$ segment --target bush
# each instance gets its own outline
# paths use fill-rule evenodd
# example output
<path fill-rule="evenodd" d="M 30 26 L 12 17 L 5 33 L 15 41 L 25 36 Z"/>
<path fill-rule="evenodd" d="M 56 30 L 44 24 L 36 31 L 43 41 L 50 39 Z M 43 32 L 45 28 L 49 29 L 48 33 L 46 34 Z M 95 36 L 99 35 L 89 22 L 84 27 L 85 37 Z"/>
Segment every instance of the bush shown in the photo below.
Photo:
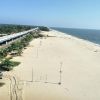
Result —
<path fill-rule="evenodd" d="M 0 52 L 0 60 L 7 56 L 8 52 L 6 47 L 5 49 L 1 49 Z"/>
<path fill-rule="evenodd" d="M 24 37 L 21 41 L 21 42 L 24 48 L 25 47 L 29 45 L 28 41 L 27 43 Z"/>
<path fill-rule="evenodd" d="M 0 65 L 0 67 L 4 70 L 9 71 L 13 69 L 13 67 L 17 66 L 21 63 L 20 62 L 10 61 L 9 57 L 8 59 L 7 57 L 4 61 L 3 59 Z"/>
<path fill-rule="evenodd" d="M 41 26 L 38 28 L 42 31 L 50 31 L 48 27 Z"/>
<path fill-rule="evenodd" d="M 17 55 L 21 55 L 23 47 L 22 43 L 20 41 L 12 43 L 10 47 L 8 47 L 8 51 L 10 52 L 15 51 L 17 52 Z"/>

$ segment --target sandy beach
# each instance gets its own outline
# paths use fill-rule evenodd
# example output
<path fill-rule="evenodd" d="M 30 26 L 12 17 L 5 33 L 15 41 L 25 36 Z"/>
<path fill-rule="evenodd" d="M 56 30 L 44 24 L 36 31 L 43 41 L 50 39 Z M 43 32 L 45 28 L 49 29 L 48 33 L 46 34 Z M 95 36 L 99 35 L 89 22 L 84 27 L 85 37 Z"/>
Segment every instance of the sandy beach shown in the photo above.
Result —
<path fill-rule="evenodd" d="M 1 87 L 0 88 L 0 100 L 100 100 L 100 48 L 99 46 L 87 41 L 73 37 L 69 35 L 64 35 L 66 34 L 56 31 L 53 30 L 49 32 L 44 32 L 40 33 L 46 35 L 44 36 L 46 37 L 35 39 L 33 40 L 27 48 L 23 52 L 22 56 L 16 57 L 13 60 L 22 62 L 21 63 L 21 64 L 13 70 L 9 72 L 4 72 L 4 77 L 0 82 L 4 83 L 6 84 Z"/>

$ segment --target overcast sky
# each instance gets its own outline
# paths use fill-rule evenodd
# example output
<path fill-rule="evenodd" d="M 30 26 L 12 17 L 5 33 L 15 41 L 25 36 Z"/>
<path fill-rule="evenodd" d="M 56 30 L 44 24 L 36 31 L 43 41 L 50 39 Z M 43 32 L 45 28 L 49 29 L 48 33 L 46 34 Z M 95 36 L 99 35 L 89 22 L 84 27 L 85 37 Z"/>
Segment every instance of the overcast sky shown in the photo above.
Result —
<path fill-rule="evenodd" d="M 51 26 L 55 27 L 59 27 L 76 28 L 89 28 L 100 29 L 100 0 L 0 0 L 0 23 L 4 23 L 19 24 L 39 25 Z"/>

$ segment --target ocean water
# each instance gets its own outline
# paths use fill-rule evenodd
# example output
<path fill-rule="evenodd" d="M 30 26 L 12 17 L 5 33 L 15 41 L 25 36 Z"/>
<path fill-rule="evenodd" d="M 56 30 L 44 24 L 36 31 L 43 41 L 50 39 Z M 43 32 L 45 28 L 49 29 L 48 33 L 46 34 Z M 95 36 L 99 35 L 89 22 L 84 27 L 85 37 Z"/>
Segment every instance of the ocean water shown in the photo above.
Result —
<path fill-rule="evenodd" d="M 66 33 L 66 34 L 74 36 L 82 39 L 87 40 L 96 44 L 99 44 L 100 46 L 100 30 L 88 29 L 81 29 L 67 28 L 52 28 L 58 31 Z"/>

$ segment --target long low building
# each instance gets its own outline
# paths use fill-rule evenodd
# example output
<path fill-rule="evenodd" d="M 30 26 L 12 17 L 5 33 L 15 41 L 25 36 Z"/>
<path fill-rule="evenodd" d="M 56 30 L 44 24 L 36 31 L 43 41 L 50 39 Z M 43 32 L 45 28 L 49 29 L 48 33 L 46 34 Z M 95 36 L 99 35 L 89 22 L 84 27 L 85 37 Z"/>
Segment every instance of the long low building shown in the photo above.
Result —
<path fill-rule="evenodd" d="M 1 37 L 0 38 L 0 44 L 5 43 L 9 41 L 20 37 L 26 35 L 30 32 L 35 31 L 33 32 L 38 31 L 38 28 L 35 28 L 27 31 L 26 31 L 13 34 Z"/>

